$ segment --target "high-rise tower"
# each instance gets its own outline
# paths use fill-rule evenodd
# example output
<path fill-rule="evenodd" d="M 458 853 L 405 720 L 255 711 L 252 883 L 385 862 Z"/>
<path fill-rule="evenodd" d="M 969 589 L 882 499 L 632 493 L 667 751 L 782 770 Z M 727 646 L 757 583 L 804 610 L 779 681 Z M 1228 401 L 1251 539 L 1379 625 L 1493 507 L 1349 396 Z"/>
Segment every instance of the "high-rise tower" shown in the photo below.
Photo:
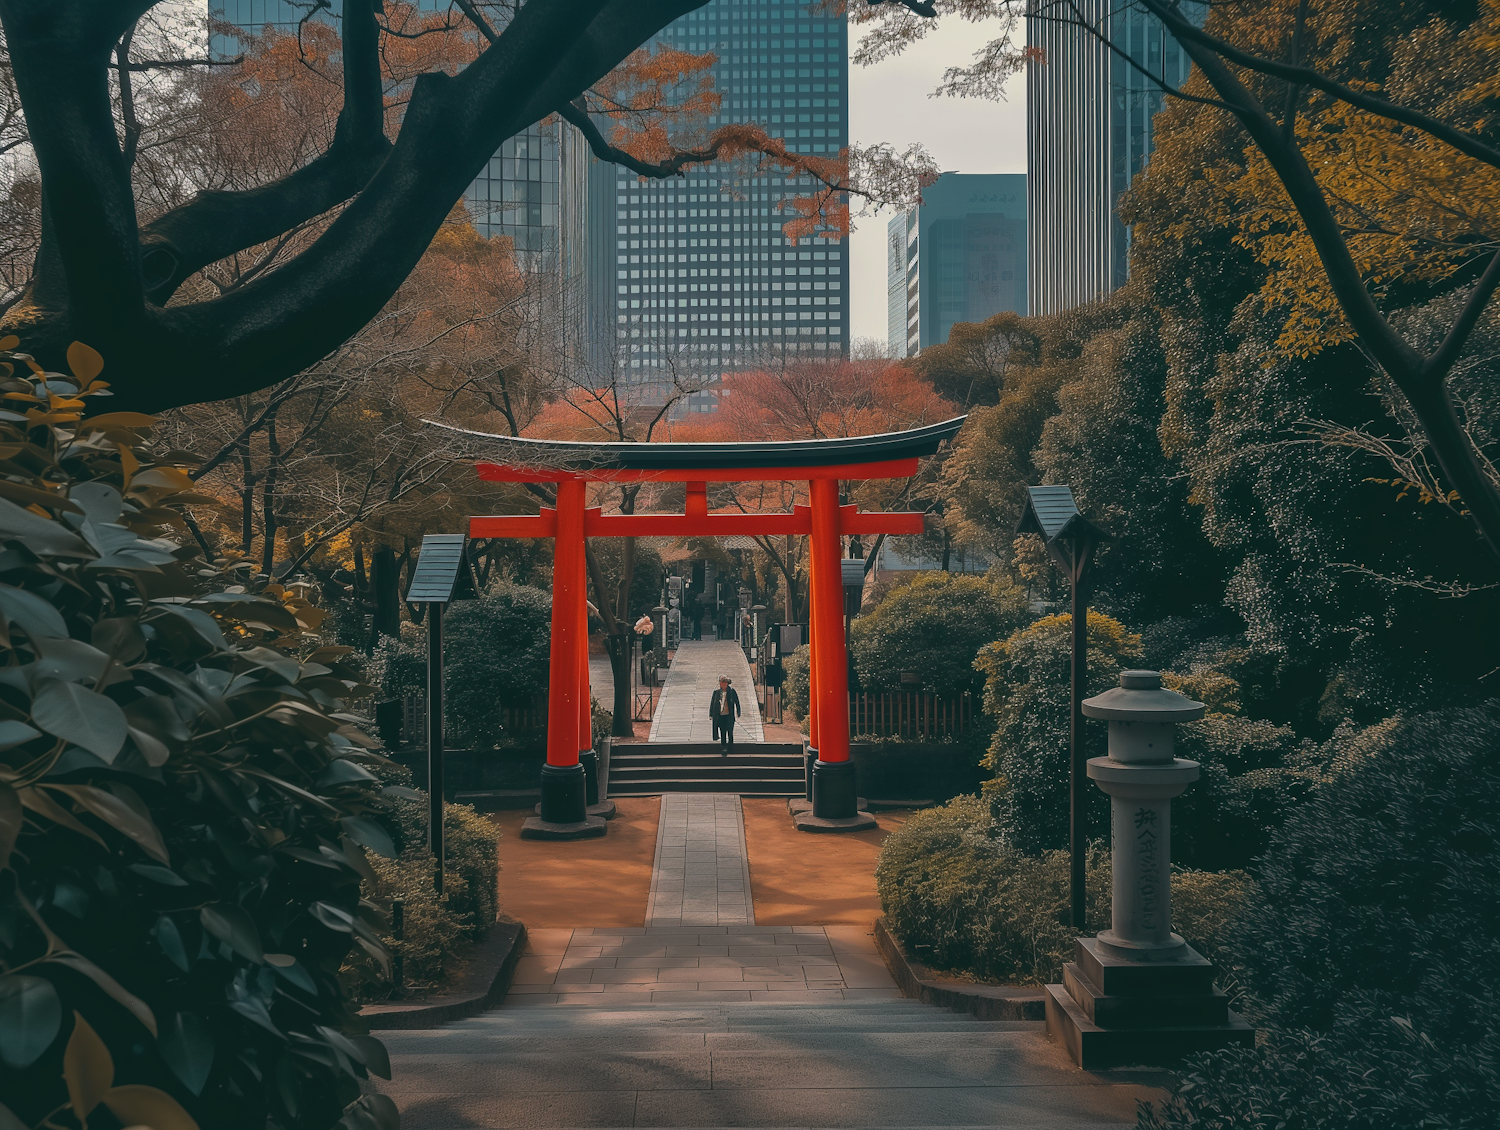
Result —
<path fill-rule="evenodd" d="M 1027 45 L 1037 51 L 1027 65 L 1027 120 L 1029 220 L 1029 307 L 1032 314 L 1050 314 L 1103 298 L 1127 280 L 1130 233 L 1116 213 L 1116 204 L 1153 149 L 1153 119 L 1166 98 L 1154 78 L 1169 87 L 1179 87 L 1188 77 L 1191 61 L 1156 18 L 1132 5 L 1102 0 L 1031 0 L 1027 23 Z M 1079 17 L 1110 35 L 1110 45 L 1074 22 Z M 1186 3 L 1201 20 L 1206 3 Z"/>
<path fill-rule="evenodd" d="M 892 357 L 910 357 L 931 345 L 946 342 L 955 322 L 980 322 L 1001 311 L 1027 312 L 1027 221 L 1026 175 L 946 173 L 924 191 L 922 204 L 892 218 L 888 226 L 888 349 Z"/>
<path fill-rule="evenodd" d="M 704 379 L 751 365 L 773 349 L 822 357 L 843 355 L 848 349 L 848 239 L 803 238 L 795 247 L 781 234 L 782 225 L 796 213 L 778 211 L 777 202 L 815 191 L 809 177 L 757 175 L 742 161 L 693 168 L 683 177 L 647 182 L 621 168 L 613 174 L 613 333 L 607 347 L 626 384 L 640 386 L 645 397 L 684 370 Z M 792 150 L 817 156 L 834 156 L 848 144 L 847 37 L 844 20 L 807 12 L 806 0 L 713 0 L 664 29 L 657 43 L 696 54 L 714 52 L 713 79 L 723 102 L 707 128 L 736 123 L 762 123 Z M 710 410 L 714 393 L 705 391 L 690 398 L 689 410 Z M 604 218 L 590 215 L 590 231 L 604 236 Z M 591 296 L 604 289 L 590 284 Z"/>

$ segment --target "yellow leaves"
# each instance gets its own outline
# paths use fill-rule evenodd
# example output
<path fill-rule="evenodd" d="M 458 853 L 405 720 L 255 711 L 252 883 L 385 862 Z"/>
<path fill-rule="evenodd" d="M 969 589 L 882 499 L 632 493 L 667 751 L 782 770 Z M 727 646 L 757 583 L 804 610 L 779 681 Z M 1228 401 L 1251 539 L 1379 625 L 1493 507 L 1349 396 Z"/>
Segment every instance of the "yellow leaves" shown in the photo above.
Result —
<path fill-rule="evenodd" d="M 64 1053 L 64 1077 L 72 1110 L 80 1123 L 86 1130 L 88 1117 L 103 1099 L 112 1084 L 114 1075 L 113 1060 L 107 1048 L 92 1027 L 75 1011 L 75 1025 Z"/>
<path fill-rule="evenodd" d="M 173 1097 L 157 1088 L 136 1084 L 113 1086 L 114 1070 L 112 1056 L 93 1028 L 75 1011 L 75 1024 L 64 1053 L 64 1078 L 73 1115 L 83 1130 L 87 1130 L 89 1117 L 101 1103 L 125 1126 L 137 1130 L 198 1130 L 198 1125 Z"/>
<path fill-rule="evenodd" d="M 99 376 L 104 367 L 103 357 L 93 348 L 81 342 L 75 341 L 68 348 L 66 356 L 70 370 L 85 386 Z"/>

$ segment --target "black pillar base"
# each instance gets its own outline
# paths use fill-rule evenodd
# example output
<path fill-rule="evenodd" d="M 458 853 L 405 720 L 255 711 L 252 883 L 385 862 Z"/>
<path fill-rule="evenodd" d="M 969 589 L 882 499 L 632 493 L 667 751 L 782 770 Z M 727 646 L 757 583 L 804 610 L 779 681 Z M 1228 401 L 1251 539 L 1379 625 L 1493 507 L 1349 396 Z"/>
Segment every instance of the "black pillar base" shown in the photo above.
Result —
<path fill-rule="evenodd" d="M 570 766 L 555 766 L 547 764 L 542 767 L 540 784 L 541 790 L 540 816 L 545 821 L 556 824 L 570 824 L 584 821 L 586 814 L 586 772 L 581 764 Z"/>
<path fill-rule="evenodd" d="M 812 788 L 813 815 L 826 819 L 844 819 L 854 817 L 858 811 L 857 804 L 856 770 L 852 761 L 828 762 L 817 760 L 812 765 Z"/>
<path fill-rule="evenodd" d="M 599 803 L 599 788 L 598 771 L 599 761 L 597 752 L 591 748 L 579 752 L 579 763 L 583 766 L 585 777 L 585 802 L 588 807 Z"/>

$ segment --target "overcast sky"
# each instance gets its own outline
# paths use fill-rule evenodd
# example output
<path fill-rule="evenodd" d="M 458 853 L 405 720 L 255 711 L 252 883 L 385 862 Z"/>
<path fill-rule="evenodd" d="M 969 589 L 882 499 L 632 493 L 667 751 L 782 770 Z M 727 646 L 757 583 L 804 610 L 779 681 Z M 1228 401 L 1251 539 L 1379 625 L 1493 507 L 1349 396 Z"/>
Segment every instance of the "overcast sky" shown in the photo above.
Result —
<path fill-rule="evenodd" d="M 900 149 L 913 142 L 922 142 L 943 170 L 973 173 L 1022 173 L 1026 172 L 1024 75 L 1015 76 L 1009 83 L 1008 100 L 1001 103 L 929 97 L 946 67 L 967 63 L 973 52 L 986 38 L 983 27 L 949 18 L 945 25 L 900 56 L 866 68 L 850 65 L 850 137 L 860 145 L 886 140 Z M 851 241 L 851 338 L 871 337 L 886 340 L 886 277 L 885 230 L 892 213 L 888 210 L 879 215 L 858 220 Z"/>

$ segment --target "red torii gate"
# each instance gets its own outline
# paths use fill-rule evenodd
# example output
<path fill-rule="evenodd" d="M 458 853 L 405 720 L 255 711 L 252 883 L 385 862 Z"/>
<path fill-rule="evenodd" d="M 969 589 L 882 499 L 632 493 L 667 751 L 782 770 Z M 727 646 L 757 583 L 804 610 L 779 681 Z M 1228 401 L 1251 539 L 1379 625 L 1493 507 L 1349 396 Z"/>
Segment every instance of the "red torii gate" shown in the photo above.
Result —
<path fill-rule="evenodd" d="M 573 443 L 485 435 L 505 447 L 507 462 L 478 462 L 479 477 L 487 481 L 554 483 L 557 505 L 532 515 L 470 517 L 470 537 L 554 538 L 547 758 L 542 772 L 540 816 L 525 821 L 523 837 L 567 839 L 606 834 L 606 820 L 590 813 L 590 777 L 584 765 L 593 761 L 587 646 L 585 541 L 586 537 L 758 535 L 810 535 L 810 755 L 817 755 L 813 765 L 813 817 L 823 828 L 857 823 L 857 788 L 849 751 L 847 660 L 843 622 L 841 534 L 921 534 L 922 513 L 870 513 L 839 503 L 839 481 L 912 477 L 922 456 L 931 454 L 963 425 L 962 417 L 920 429 L 846 439 L 733 443 Z M 707 482 L 808 481 L 811 504 L 786 513 L 709 513 Z M 587 483 L 685 482 L 687 500 L 682 514 L 607 515 L 586 505 Z"/>

